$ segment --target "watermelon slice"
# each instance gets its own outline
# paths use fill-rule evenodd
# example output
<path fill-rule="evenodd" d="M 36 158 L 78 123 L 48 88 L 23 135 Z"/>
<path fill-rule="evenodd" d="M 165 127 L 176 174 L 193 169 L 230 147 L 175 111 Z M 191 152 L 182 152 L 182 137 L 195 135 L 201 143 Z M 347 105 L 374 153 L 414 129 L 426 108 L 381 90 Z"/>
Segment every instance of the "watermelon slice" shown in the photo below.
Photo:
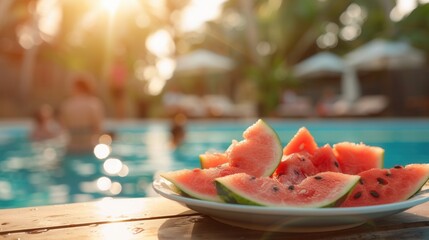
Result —
<path fill-rule="evenodd" d="M 315 152 L 318 147 L 313 137 L 307 128 L 303 127 L 301 127 L 294 136 L 285 147 L 284 146 L 283 153 L 284 155 L 288 155 L 294 153 L 298 153 L 304 151 L 309 153 L 312 154 Z"/>
<path fill-rule="evenodd" d="M 213 152 L 215 153 L 207 152 L 203 154 L 200 154 L 199 156 L 201 168 L 205 169 L 208 168 L 216 167 L 229 162 L 229 160 L 225 153 Z"/>
<path fill-rule="evenodd" d="M 317 168 L 319 172 L 331 171 L 332 172 L 341 172 L 338 160 L 337 159 L 334 154 L 333 150 L 329 144 L 327 144 L 315 150 L 313 157 L 311 158 L 313 165 Z"/>
<path fill-rule="evenodd" d="M 342 142 L 334 145 L 333 150 L 336 157 L 340 166 L 341 172 L 349 174 L 358 174 L 361 172 L 374 168 L 383 168 L 384 153 L 384 149 L 378 147 L 365 145 L 364 143 L 357 144 L 349 142 Z"/>
<path fill-rule="evenodd" d="M 226 154 L 229 159 L 230 166 L 236 167 L 253 176 L 270 176 L 275 170 L 281 161 L 282 155 L 282 148 L 280 139 L 275 131 L 267 124 L 263 120 L 259 120 L 243 132 L 244 140 L 239 142 L 233 141 L 230 147 L 227 149 Z"/>
<path fill-rule="evenodd" d="M 225 202 L 252 205 L 283 207 L 303 207 L 312 208 L 337 206 L 352 189 L 361 178 L 358 176 L 332 172 L 324 172 L 307 178 L 297 185 L 292 185 L 288 186 L 281 183 L 272 178 L 266 177 L 254 177 L 244 173 L 230 175 L 216 179 L 216 188 L 219 195 Z"/>
<path fill-rule="evenodd" d="M 256 176 L 270 176 L 274 171 L 280 162 L 282 155 L 282 148 L 280 140 L 275 131 L 267 124 L 261 119 L 246 129 L 243 134 L 244 140 L 239 142 L 234 141 L 225 153 L 229 162 L 218 167 L 205 169 L 183 170 L 161 173 L 160 175 L 174 184 L 182 193 L 195 198 L 216 201 L 221 201 L 217 195 L 214 182 L 215 178 L 238 172 L 244 172 Z"/>
<path fill-rule="evenodd" d="M 170 172 L 161 175 L 174 184 L 180 194 L 200 199 L 220 202 L 221 200 L 217 195 L 215 187 L 207 187 L 213 185 L 213 180 L 218 177 L 226 176 L 232 174 L 242 172 L 242 170 L 240 169 L 228 166 L 228 164 L 225 164 L 214 168 L 204 169 L 199 169 L 197 168 L 192 170 L 186 169 Z"/>
<path fill-rule="evenodd" d="M 429 179 L 429 164 L 411 164 L 404 167 L 399 166 L 389 169 L 372 169 L 360 173 L 361 179 L 355 188 L 341 206 L 346 207 L 366 206 L 392 203 L 406 200 L 416 194 Z"/>
<path fill-rule="evenodd" d="M 273 173 L 272 177 L 276 179 L 281 183 L 288 185 L 293 185 L 298 184 L 302 181 L 309 176 L 312 176 L 320 172 L 312 163 L 312 156 L 308 153 L 302 152 L 300 153 L 294 153 L 287 155 L 283 156 L 282 161 L 279 165 L 275 172 Z"/>

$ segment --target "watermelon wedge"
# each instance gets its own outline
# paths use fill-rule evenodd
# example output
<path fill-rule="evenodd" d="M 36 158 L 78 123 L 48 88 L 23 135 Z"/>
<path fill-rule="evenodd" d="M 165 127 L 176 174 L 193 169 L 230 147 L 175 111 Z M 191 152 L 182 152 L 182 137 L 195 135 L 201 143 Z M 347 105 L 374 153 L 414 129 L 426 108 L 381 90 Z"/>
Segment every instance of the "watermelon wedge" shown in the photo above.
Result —
<path fill-rule="evenodd" d="M 208 187 L 213 185 L 213 180 L 218 177 L 226 176 L 231 174 L 238 173 L 242 172 L 242 170 L 237 168 L 231 167 L 226 164 L 214 168 L 204 169 L 199 169 L 197 168 L 192 170 L 186 169 L 171 172 L 160 175 L 174 184 L 180 194 L 191 197 L 204 200 L 214 201 L 221 202 L 221 199 L 217 195 L 215 187 Z"/>
<path fill-rule="evenodd" d="M 349 142 L 341 142 L 333 145 L 333 150 L 336 157 L 340 166 L 341 172 L 349 174 L 358 174 L 361 172 L 374 168 L 383 168 L 384 153 L 384 149 L 379 147 L 371 146 L 366 145 L 362 143 L 358 144 Z"/>
<path fill-rule="evenodd" d="M 301 127 L 294 136 L 285 147 L 284 146 L 283 153 L 284 155 L 288 155 L 294 153 L 298 153 L 304 151 L 309 153 L 312 154 L 315 152 L 318 147 L 313 137 L 307 128 L 303 127 Z"/>
<path fill-rule="evenodd" d="M 205 169 L 208 168 L 216 167 L 229 162 L 229 160 L 225 153 L 213 152 L 215 153 L 207 152 L 203 154 L 200 154 L 199 156 L 201 168 Z"/>
<path fill-rule="evenodd" d="M 332 172 L 341 172 L 340 166 L 338 161 L 334 154 L 333 150 L 329 144 L 327 144 L 322 147 L 317 148 L 315 151 L 312 158 L 311 158 L 313 165 L 317 168 L 319 172 L 331 171 Z"/>
<path fill-rule="evenodd" d="M 429 164 L 411 164 L 404 167 L 399 166 L 389 169 L 373 169 L 365 171 L 359 174 L 361 179 L 355 188 L 341 206 L 342 207 L 347 207 L 366 206 L 392 203 L 406 200 L 416 194 L 429 179 Z"/>
<path fill-rule="evenodd" d="M 274 172 L 281 160 L 282 156 L 282 148 L 280 139 L 276 132 L 267 124 L 263 120 L 258 120 L 257 122 L 245 130 L 243 134 L 244 140 L 239 142 L 235 141 L 232 142 L 231 146 L 227 149 L 226 154 L 229 159 L 230 166 L 236 167 L 241 169 L 246 173 L 256 176 L 269 176 Z"/>
<path fill-rule="evenodd" d="M 214 181 L 216 178 L 239 172 L 244 172 L 256 176 L 270 176 L 274 171 L 280 162 L 282 155 L 282 148 L 280 140 L 276 132 L 267 124 L 261 120 L 258 121 L 246 129 L 243 133 L 244 140 L 239 142 L 234 141 L 224 154 L 228 157 L 228 162 L 220 166 L 214 168 L 187 170 L 181 170 L 163 173 L 159 174 L 163 177 L 174 184 L 182 193 L 195 198 L 213 201 L 221 201 L 216 192 Z"/>
<path fill-rule="evenodd" d="M 307 178 L 297 185 L 292 185 L 288 186 L 281 183 L 272 178 L 266 177 L 256 177 L 241 173 L 230 175 L 216 179 L 216 187 L 218 194 L 225 202 L 239 204 L 267 206 L 284 207 L 301 207 L 312 208 L 337 206 L 352 189 L 361 178 L 358 176 L 332 172 L 324 172 Z"/>

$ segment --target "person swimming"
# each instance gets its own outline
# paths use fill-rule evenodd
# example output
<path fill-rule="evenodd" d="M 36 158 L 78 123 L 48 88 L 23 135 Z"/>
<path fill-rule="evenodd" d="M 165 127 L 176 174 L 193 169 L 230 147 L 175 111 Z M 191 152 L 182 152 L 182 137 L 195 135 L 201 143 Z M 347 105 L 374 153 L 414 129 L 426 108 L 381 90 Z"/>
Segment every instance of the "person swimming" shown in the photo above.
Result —
<path fill-rule="evenodd" d="M 100 99 L 95 95 L 90 83 L 91 76 L 86 74 L 79 74 L 74 76 L 72 86 L 70 97 L 65 100 L 61 106 L 60 111 L 60 120 L 61 124 L 68 136 L 67 151 L 71 153 L 83 153 L 92 151 L 97 143 L 99 137 L 102 133 L 102 126 L 104 118 L 104 108 Z"/>
<path fill-rule="evenodd" d="M 185 114 L 179 113 L 174 116 L 171 122 L 170 129 L 171 141 L 171 145 L 175 148 L 180 146 L 184 140 L 186 135 L 185 127 L 187 120 L 187 118 Z"/>

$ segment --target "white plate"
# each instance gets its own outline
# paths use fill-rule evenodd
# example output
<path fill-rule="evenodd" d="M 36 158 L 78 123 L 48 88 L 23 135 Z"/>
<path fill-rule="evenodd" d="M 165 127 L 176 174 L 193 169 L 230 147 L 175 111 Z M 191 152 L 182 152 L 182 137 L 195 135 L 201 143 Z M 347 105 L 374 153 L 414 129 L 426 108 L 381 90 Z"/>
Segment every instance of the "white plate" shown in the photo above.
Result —
<path fill-rule="evenodd" d="M 305 208 L 267 207 L 244 205 L 221 203 L 200 200 L 182 196 L 173 191 L 171 183 L 162 178 L 157 178 L 153 183 L 153 187 L 156 192 L 164 197 L 177 202 L 189 208 L 223 223 L 239 227 L 256 230 L 269 231 L 292 232 L 315 232 L 330 231 L 350 228 L 358 226 L 368 221 L 398 213 L 429 200 L 429 196 L 422 194 L 417 195 L 406 201 L 396 203 L 373 206 L 361 207 L 339 208 Z"/>

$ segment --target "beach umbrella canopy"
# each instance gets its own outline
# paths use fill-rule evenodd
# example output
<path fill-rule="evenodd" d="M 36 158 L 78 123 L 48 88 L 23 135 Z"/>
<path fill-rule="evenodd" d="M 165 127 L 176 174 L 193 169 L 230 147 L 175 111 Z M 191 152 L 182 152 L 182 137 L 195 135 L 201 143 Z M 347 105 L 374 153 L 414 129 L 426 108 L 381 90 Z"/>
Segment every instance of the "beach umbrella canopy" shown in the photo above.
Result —
<path fill-rule="evenodd" d="M 310 78 L 314 77 L 334 75 L 338 75 L 342 74 L 345 66 L 344 62 L 342 58 L 330 52 L 325 51 L 316 54 L 306 59 L 294 66 L 293 72 L 296 77 L 305 78 Z"/>
<path fill-rule="evenodd" d="M 425 62 L 424 52 L 413 47 L 409 43 L 402 41 L 389 41 L 381 39 L 376 39 L 367 43 L 345 55 L 344 58 L 346 65 L 353 67 L 357 69 L 367 70 L 394 69 L 416 67 L 421 67 Z"/>
<path fill-rule="evenodd" d="M 335 54 L 325 51 L 316 54 L 310 57 L 295 65 L 294 69 L 294 73 L 296 77 L 305 78 L 313 78 L 331 76 L 341 76 L 341 98 L 349 102 L 353 102 L 360 97 L 360 86 L 355 69 L 351 67 L 346 66 L 343 59 Z"/>
<path fill-rule="evenodd" d="M 174 73 L 177 74 L 204 74 L 213 73 L 226 72 L 231 70 L 236 66 L 233 60 L 229 58 L 213 52 L 203 49 L 199 49 L 184 55 L 180 56 L 176 60 L 176 67 Z"/>

